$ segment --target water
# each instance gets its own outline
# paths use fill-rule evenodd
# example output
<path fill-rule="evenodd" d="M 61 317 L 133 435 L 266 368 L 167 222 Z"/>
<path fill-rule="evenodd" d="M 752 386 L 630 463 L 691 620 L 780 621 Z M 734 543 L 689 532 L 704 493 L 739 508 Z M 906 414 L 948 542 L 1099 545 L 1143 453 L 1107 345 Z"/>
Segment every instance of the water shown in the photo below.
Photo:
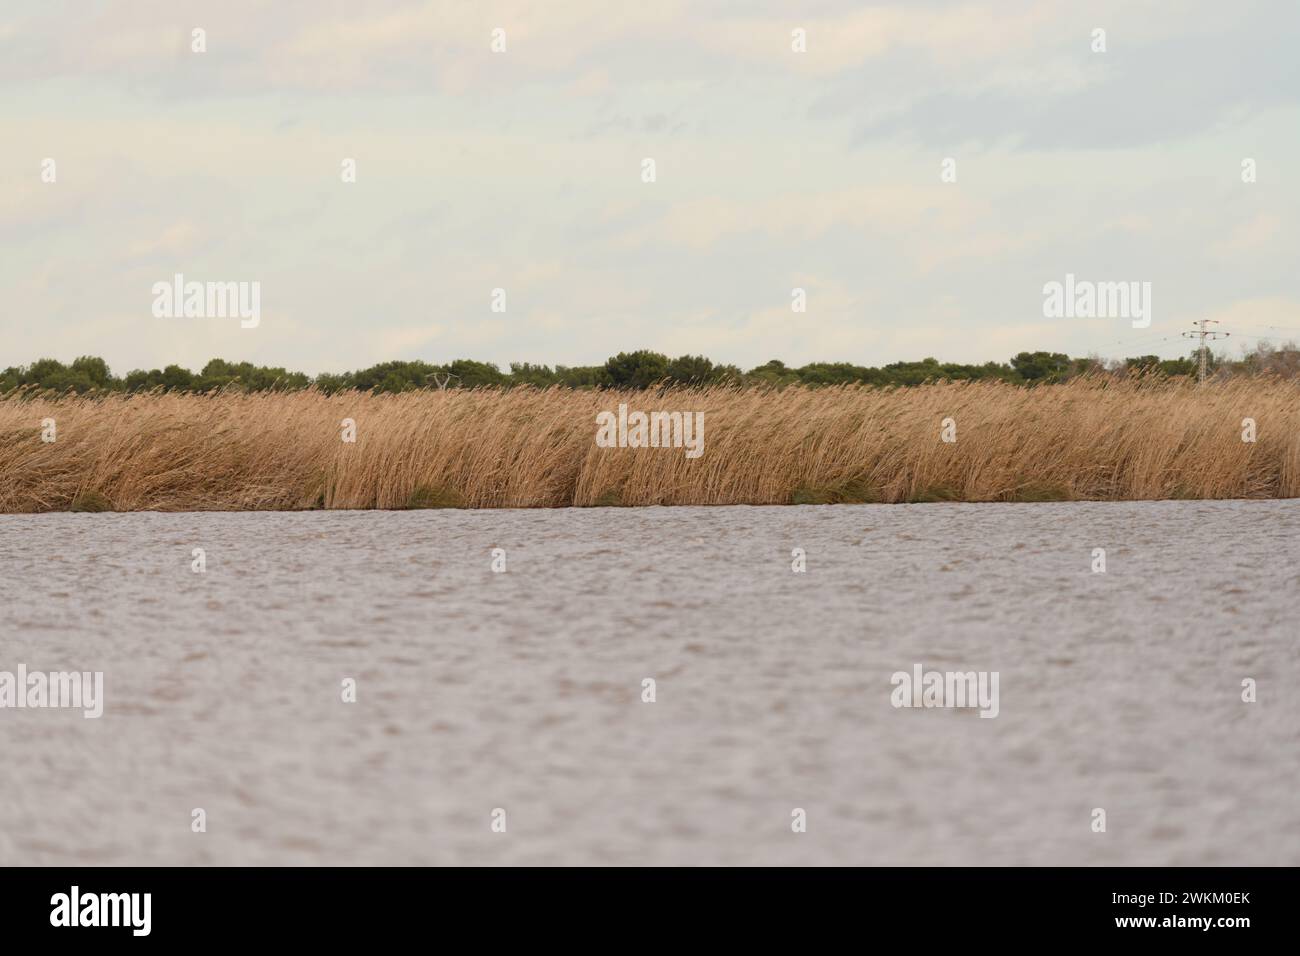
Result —
<path fill-rule="evenodd" d="M 0 670 L 103 670 L 106 704 L 98 721 L 71 710 L 0 710 L 0 863 L 22 864 L 1300 864 L 1300 658 L 1297 653 L 1300 509 L 1296 502 L 1137 503 L 214 514 L 0 516 Z M 930 669 L 999 671 L 1001 713 L 992 720 L 963 709 L 894 709 L 889 676 L 919 663 Z M 791 833 L 792 809 L 807 811 L 807 833 Z M 206 810 L 207 833 L 191 833 L 192 809 Z M 341 702 L 341 681 L 357 680 L 357 703 Z M 807 573 L 791 573 L 794 547 L 806 549 Z M 1241 701 L 1243 678 L 1257 681 L 1258 703 Z M 1107 832 L 1091 832 L 1093 807 L 1107 811 Z M 507 573 L 493 573 L 491 548 L 505 549 Z M 656 702 L 641 702 L 642 679 L 656 679 Z M 206 551 L 206 573 L 192 572 L 192 548 Z M 489 828 L 496 807 L 506 810 L 506 834 Z M 1097 547 L 1106 548 L 1106 574 L 1091 572 Z"/>

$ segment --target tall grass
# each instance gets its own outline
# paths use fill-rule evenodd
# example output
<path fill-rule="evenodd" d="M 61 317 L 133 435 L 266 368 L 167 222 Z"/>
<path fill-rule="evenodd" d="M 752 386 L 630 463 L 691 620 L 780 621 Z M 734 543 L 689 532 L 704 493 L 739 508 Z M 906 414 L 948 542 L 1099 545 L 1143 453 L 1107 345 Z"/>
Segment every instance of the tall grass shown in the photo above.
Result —
<path fill-rule="evenodd" d="M 317 392 L 111 395 L 53 398 L 14 394 L 0 401 L 0 512 L 439 507 L 514 507 L 960 500 L 994 501 L 1300 497 L 1300 382 L 1259 377 L 1199 387 L 1181 380 L 1084 378 L 1030 389 L 992 382 L 942 383 L 902 390 L 854 386 L 777 390 L 704 387 L 617 393 L 547 389 L 417 391 L 393 395 Z M 621 400 L 634 410 L 704 411 L 704 454 L 689 460 L 682 449 L 598 448 L 596 413 L 614 409 Z M 943 443 L 939 431 L 943 418 L 955 419 L 957 441 Z M 342 442 L 340 422 L 356 420 L 356 443 Z M 1243 418 L 1257 422 L 1257 442 L 1242 441 Z M 41 422 L 55 419 L 56 441 L 43 443 Z"/>

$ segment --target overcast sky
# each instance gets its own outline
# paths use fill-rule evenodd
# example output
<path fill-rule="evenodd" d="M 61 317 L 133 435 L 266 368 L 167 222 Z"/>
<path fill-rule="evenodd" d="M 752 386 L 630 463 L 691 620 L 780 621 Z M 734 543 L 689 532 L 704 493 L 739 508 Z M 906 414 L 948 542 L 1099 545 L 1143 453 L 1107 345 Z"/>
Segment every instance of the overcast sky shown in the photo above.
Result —
<path fill-rule="evenodd" d="M 1202 317 L 1220 319 L 1241 344 L 1300 335 L 1300 2 L 904 2 L 435 2 L 2 0 L 0 33 L 0 366 L 97 353 L 118 372 L 175 363 L 197 368 L 216 355 L 312 372 L 350 369 L 393 358 L 594 364 L 623 349 L 702 354 L 747 368 L 765 361 L 1001 360 L 1027 349 L 1110 356 L 1187 351 L 1177 333 Z M 1153 325 L 1136 331 L 1128 318 L 1043 318 L 1043 285 L 1069 273 L 1086 280 L 1152 282 Z M 151 286 L 178 273 L 188 280 L 261 282 L 261 324 L 248 330 L 233 318 L 155 318 Z M 791 311 L 793 287 L 807 290 L 807 312 Z M 1242 159 L 1255 159 L 1258 182 L 1242 183 Z M 941 182 L 941 162 L 955 159 L 957 182 Z M 356 159 L 356 183 L 341 181 L 343 159 Z M 506 312 L 492 312 L 492 289 L 506 289 Z M 193 29 L 206 31 L 206 53 L 191 52 Z M 806 30 L 806 53 L 791 50 L 793 29 Z M 642 182 L 644 158 L 655 159 L 657 181 Z M 505 30 L 505 53 L 490 50 L 494 28 Z M 42 182 L 44 159 L 55 159 L 56 182 Z M 1095 28 L 1105 29 L 1106 52 L 1093 52 Z"/>

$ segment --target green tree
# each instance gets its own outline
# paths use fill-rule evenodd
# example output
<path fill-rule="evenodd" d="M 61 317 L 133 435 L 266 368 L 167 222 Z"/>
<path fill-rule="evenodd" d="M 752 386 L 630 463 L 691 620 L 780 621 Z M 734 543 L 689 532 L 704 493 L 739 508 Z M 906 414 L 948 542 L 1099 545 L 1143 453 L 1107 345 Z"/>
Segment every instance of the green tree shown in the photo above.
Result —
<path fill-rule="evenodd" d="M 337 374 L 333 373 L 322 373 L 315 377 L 314 383 L 316 387 L 327 394 L 330 394 L 355 387 L 352 373 Z"/>
<path fill-rule="evenodd" d="M 1186 357 L 1181 357 L 1176 359 L 1160 361 L 1157 367 L 1164 374 L 1170 376 L 1183 376 L 1196 375 L 1198 371 L 1198 362 Z"/>
<path fill-rule="evenodd" d="M 647 388 L 665 379 L 668 373 L 668 360 L 665 355 L 648 350 L 639 350 L 629 353 L 621 353 L 607 360 L 605 367 L 612 385 L 619 388 Z"/>
<path fill-rule="evenodd" d="M 1071 358 L 1062 353 L 1051 353 L 1043 351 L 1030 352 L 1021 352 L 1011 359 L 1011 364 L 1022 380 L 1029 383 L 1058 381 L 1069 376 L 1072 366 Z"/>
<path fill-rule="evenodd" d="M 539 387 L 545 387 L 555 384 L 558 380 L 557 374 L 548 365 L 536 365 L 529 363 L 511 363 L 509 377 L 511 384 L 524 384 Z"/>
<path fill-rule="evenodd" d="M 556 365 L 556 375 L 558 383 L 566 387 L 575 388 L 603 388 L 612 386 L 612 381 L 608 372 L 604 366 L 592 366 L 572 367 Z"/>
<path fill-rule="evenodd" d="M 782 361 L 774 359 L 762 365 L 751 369 L 745 376 L 746 381 L 754 384 L 775 385 L 788 385 L 799 381 L 799 375 L 787 368 Z"/>
<path fill-rule="evenodd" d="M 669 380 L 677 384 L 685 384 L 698 385 L 710 383 L 716 378 L 712 361 L 703 356 L 684 355 L 668 362 L 666 373 Z"/>
<path fill-rule="evenodd" d="M 507 379 L 496 365 L 467 359 L 459 359 L 452 362 L 445 369 L 456 377 L 450 383 L 462 387 L 475 387 L 494 386 L 507 384 Z"/>
<path fill-rule="evenodd" d="M 799 379 L 802 383 L 810 385 L 822 385 L 845 384 L 863 381 L 869 372 L 866 368 L 843 362 L 836 363 L 819 362 L 806 365 L 796 370 Z"/>
<path fill-rule="evenodd" d="M 195 381 L 195 376 L 191 371 L 175 364 L 165 366 L 162 372 L 162 383 L 167 389 L 184 390 L 189 390 L 193 388 Z"/>
<path fill-rule="evenodd" d="M 83 376 L 91 382 L 95 388 L 107 389 L 113 386 L 113 380 L 106 362 L 102 358 L 91 356 L 81 356 L 74 360 L 69 370 L 76 375 Z"/>

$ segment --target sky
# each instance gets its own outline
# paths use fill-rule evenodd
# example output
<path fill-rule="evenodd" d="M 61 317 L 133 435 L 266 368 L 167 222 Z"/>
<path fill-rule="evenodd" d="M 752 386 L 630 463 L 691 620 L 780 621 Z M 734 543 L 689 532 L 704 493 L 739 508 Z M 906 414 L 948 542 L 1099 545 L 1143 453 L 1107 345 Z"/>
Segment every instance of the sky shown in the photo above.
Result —
<path fill-rule="evenodd" d="M 210 0 L 0 1 L 0 366 L 101 355 L 117 373 L 175 363 L 197 369 L 214 357 L 332 373 L 397 358 L 592 365 L 619 351 L 646 348 L 750 367 L 765 362 L 1003 361 L 1023 349 L 1109 356 L 1187 354 L 1192 322 L 1212 318 L 1232 334 L 1227 351 L 1300 336 L 1300 7 L 1296 0 L 1184 2 L 698 2 L 367 2 Z M 1136 330 L 1127 316 L 1046 318 L 1043 286 L 1069 275 L 1095 282 L 1151 282 L 1151 327 Z M 187 281 L 259 283 L 261 320 L 252 329 L 227 316 L 158 317 L 153 286 L 180 273 Z M 806 312 L 791 308 L 794 288 L 805 290 Z"/>

